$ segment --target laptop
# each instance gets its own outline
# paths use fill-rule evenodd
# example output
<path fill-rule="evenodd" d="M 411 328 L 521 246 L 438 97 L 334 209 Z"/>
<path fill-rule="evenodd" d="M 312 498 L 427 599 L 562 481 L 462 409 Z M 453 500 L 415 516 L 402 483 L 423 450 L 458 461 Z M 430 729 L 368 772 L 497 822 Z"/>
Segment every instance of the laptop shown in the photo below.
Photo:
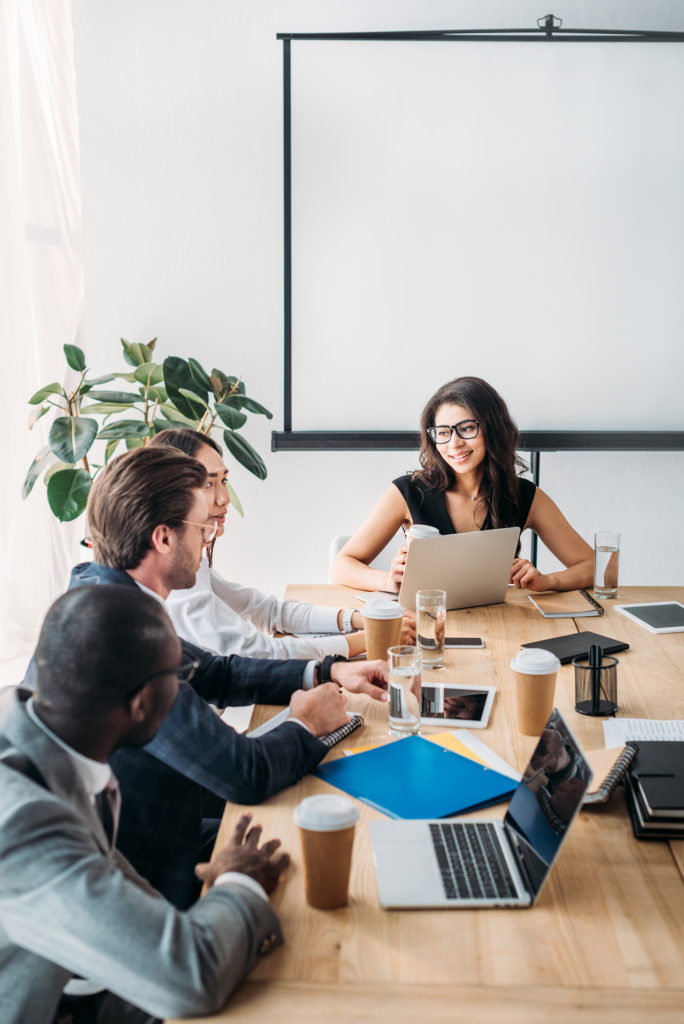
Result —
<path fill-rule="evenodd" d="M 415 596 L 418 589 L 441 589 L 447 592 L 447 609 L 455 609 L 500 603 L 504 601 L 520 532 L 518 527 L 469 532 L 413 539 L 409 547 L 399 597 L 399 604 L 406 609 L 415 610 Z"/>
<path fill-rule="evenodd" d="M 436 908 L 527 907 L 535 903 L 581 805 L 593 775 L 589 765 L 559 710 L 554 709 L 513 797 L 503 821 L 444 819 L 432 821 L 400 820 L 379 820 L 369 823 L 380 903 L 387 908 Z"/>

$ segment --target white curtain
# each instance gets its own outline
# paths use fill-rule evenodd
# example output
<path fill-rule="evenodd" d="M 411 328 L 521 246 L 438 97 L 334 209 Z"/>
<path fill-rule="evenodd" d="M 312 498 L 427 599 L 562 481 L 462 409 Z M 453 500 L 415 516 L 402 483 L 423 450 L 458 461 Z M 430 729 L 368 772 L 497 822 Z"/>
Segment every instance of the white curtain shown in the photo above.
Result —
<path fill-rule="evenodd" d="M 48 604 L 65 588 L 69 566 L 79 559 L 78 540 L 86 530 L 83 519 L 64 527 L 57 524 L 48 508 L 44 485 L 41 478 L 26 501 L 21 500 L 22 481 L 34 456 L 46 442 L 51 416 L 45 416 L 29 433 L 27 400 L 41 385 L 60 380 L 64 373 L 63 343 L 79 343 L 83 311 L 83 275 L 77 106 L 70 0 L 0 0 L 0 386 L 2 417 L 2 473 L 0 477 L 0 662 L 25 656 L 31 649 Z"/>

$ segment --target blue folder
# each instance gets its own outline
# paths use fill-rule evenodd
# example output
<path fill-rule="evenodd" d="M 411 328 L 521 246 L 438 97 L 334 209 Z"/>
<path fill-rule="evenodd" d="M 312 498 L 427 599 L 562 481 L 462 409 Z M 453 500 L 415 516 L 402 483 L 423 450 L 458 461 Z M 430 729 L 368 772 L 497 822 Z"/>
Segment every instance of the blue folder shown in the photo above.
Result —
<path fill-rule="evenodd" d="M 461 755 L 417 736 L 411 736 L 368 751 L 320 765 L 315 772 L 318 777 L 393 818 L 415 819 L 438 818 L 462 813 L 502 801 L 511 795 L 518 786 L 514 780 Z"/>

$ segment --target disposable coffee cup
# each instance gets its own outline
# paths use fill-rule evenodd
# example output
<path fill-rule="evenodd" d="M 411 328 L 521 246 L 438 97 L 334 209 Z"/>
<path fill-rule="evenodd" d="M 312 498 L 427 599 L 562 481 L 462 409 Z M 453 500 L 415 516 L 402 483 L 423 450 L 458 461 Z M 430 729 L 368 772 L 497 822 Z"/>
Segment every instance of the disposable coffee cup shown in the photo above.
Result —
<path fill-rule="evenodd" d="M 552 653 L 539 648 L 520 649 L 511 662 L 509 667 L 513 670 L 518 731 L 525 735 L 540 736 L 553 710 L 556 678 L 560 663 L 559 659 Z"/>
<path fill-rule="evenodd" d="M 353 803 L 345 797 L 332 794 L 322 794 L 306 798 L 299 803 L 294 812 L 294 820 L 299 828 L 305 876 L 305 888 L 307 903 L 315 909 L 334 909 L 347 905 L 352 849 L 356 822 L 359 815 Z"/>
<path fill-rule="evenodd" d="M 387 661 L 387 651 L 389 647 L 400 645 L 401 637 L 401 629 L 404 610 L 397 602 L 387 600 L 367 601 L 362 612 L 364 619 L 364 625 L 366 640 L 367 660 L 382 659 Z"/>
<path fill-rule="evenodd" d="M 413 524 L 406 532 L 406 539 L 407 543 L 414 539 L 421 539 L 440 535 L 440 531 L 436 528 L 428 525 L 420 524 Z"/>

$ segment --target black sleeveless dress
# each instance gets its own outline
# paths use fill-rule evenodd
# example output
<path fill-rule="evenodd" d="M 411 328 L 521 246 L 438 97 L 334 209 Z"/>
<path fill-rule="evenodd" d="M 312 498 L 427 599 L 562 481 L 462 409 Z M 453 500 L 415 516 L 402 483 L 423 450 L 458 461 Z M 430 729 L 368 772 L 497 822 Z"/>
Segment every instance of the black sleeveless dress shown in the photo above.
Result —
<path fill-rule="evenodd" d="M 457 533 L 447 510 L 444 492 L 431 489 L 411 474 L 407 474 L 392 481 L 405 499 L 413 523 L 436 527 L 442 535 Z M 519 478 L 521 508 L 517 510 L 511 508 L 508 515 L 504 514 L 504 524 L 509 527 L 516 526 L 523 531 L 537 487 L 531 480 Z M 489 510 L 481 529 L 485 530 L 492 529 Z"/>

